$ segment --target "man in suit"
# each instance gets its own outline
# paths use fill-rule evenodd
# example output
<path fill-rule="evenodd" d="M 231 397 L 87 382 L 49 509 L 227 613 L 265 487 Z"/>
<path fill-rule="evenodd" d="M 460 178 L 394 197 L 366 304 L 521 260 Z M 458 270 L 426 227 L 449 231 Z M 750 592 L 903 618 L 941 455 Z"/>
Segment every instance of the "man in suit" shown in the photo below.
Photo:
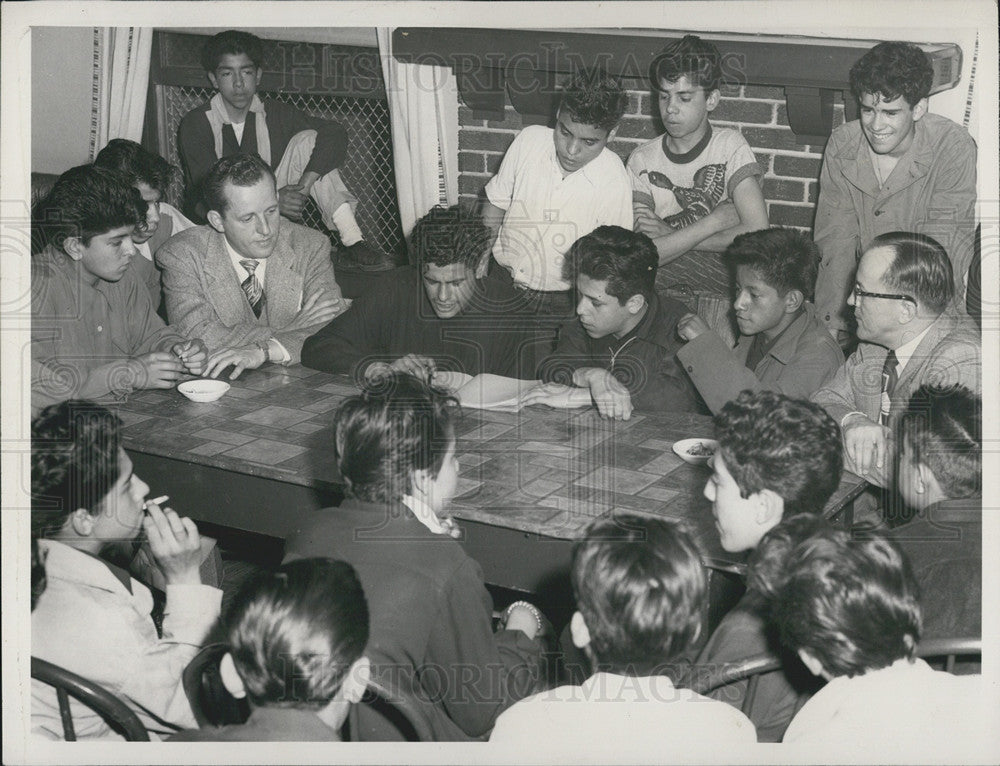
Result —
<path fill-rule="evenodd" d="M 210 348 L 217 349 L 209 359 L 207 374 L 214 377 L 230 365 L 233 379 L 245 369 L 257 368 L 269 361 L 286 365 L 299 363 L 303 340 L 348 307 L 334 278 L 328 239 L 319 233 L 280 217 L 275 178 L 267 164 L 255 155 L 236 154 L 217 161 L 204 182 L 209 224 L 179 233 L 158 250 L 155 257 L 161 271 L 167 311 L 172 323 L 180 328 L 198 328 Z"/>
<path fill-rule="evenodd" d="M 881 487 L 887 486 L 893 461 L 892 429 L 915 389 L 925 384 L 947 387 L 962 385 L 977 393 L 981 390 L 981 350 L 978 330 L 967 317 L 960 317 L 950 307 L 955 291 L 951 261 L 943 247 L 932 238 L 915 233 L 893 232 L 876 237 L 861 258 L 848 304 L 854 307 L 860 346 L 813 397 L 842 425 L 845 453 L 845 467 Z"/>

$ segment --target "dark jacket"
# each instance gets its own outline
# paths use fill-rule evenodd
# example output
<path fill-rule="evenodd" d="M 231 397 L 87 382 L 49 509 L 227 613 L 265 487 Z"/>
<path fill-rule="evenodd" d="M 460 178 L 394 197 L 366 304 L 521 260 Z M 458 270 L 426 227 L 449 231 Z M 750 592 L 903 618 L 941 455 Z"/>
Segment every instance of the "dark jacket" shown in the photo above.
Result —
<path fill-rule="evenodd" d="M 292 137 L 304 130 L 317 130 L 315 145 L 306 169 L 322 176 L 339 167 L 346 156 L 348 139 L 346 131 L 339 123 L 312 116 L 285 103 L 263 99 L 271 153 L 270 169 L 276 170 Z M 200 187 L 212 166 L 220 157 L 216 156 L 212 128 L 205 114 L 211 110 L 210 100 L 183 116 L 178 129 L 178 151 L 184 173 L 186 200 L 184 212 L 195 221 L 204 222 L 206 212 L 200 198 Z M 255 116 L 250 112 L 245 123 L 242 141 L 238 143 L 231 125 L 223 129 L 222 157 L 239 153 L 258 154 Z"/>
<path fill-rule="evenodd" d="M 982 500 L 977 498 L 943 501 L 920 512 L 910 521 L 891 530 L 887 535 L 900 545 L 910 560 L 914 574 L 920 587 L 923 618 L 922 639 L 964 637 L 982 637 Z"/>
<path fill-rule="evenodd" d="M 678 320 L 691 311 L 678 300 L 653 294 L 645 315 L 637 326 L 622 339 L 610 335 L 600 338 L 590 338 L 577 318 L 562 324 L 555 351 L 540 363 L 537 374 L 543 381 L 571 384 L 574 370 L 587 367 L 599 367 L 608 370 L 629 389 L 634 409 L 642 411 L 707 412 L 693 384 L 676 358 L 677 351 L 683 344 L 676 332 Z"/>
<path fill-rule="evenodd" d="M 374 361 L 392 362 L 410 353 L 432 357 L 439 369 L 460 371 L 472 375 L 488 373 L 517 378 L 531 376 L 519 374 L 518 357 L 530 337 L 530 319 L 511 311 L 518 299 L 514 289 L 492 280 L 480 280 L 466 310 L 454 317 L 442 319 L 435 314 L 416 268 L 406 267 L 386 276 L 382 282 L 356 299 L 351 308 L 306 340 L 302 350 L 302 362 L 306 367 L 329 372 L 355 374 Z"/>
<path fill-rule="evenodd" d="M 254 708 L 249 718 L 244 724 L 184 730 L 170 736 L 167 741 L 182 742 L 200 741 L 209 742 L 239 741 L 248 742 L 307 741 L 340 741 L 339 733 L 326 725 L 312 710 L 289 708 Z"/>
<path fill-rule="evenodd" d="M 431 534 L 402 503 L 374 504 L 348 498 L 341 507 L 318 511 L 315 522 L 296 531 L 286 542 L 286 561 L 322 555 L 346 561 L 356 569 L 368 601 L 371 625 L 368 649 L 374 679 L 412 693 L 426 710 L 437 739 L 446 741 L 465 740 L 487 734 L 497 717 L 511 703 L 533 692 L 544 645 L 519 631 L 492 632 L 492 605 L 479 564 L 469 557 L 457 541 L 448 536 Z"/>

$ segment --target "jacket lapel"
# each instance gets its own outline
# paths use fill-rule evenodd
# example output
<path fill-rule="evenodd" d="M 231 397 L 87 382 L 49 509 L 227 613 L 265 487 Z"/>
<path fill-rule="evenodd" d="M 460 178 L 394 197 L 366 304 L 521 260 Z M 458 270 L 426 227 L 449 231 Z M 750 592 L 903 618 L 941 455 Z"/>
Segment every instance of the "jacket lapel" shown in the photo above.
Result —
<path fill-rule="evenodd" d="M 891 409 L 893 413 L 903 410 L 908 402 L 910 396 L 915 389 L 917 372 L 923 368 L 925 362 L 933 350 L 952 329 L 952 323 L 947 314 L 943 314 L 932 324 L 910 358 L 906 366 L 900 374 L 895 387 Z"/>
<path fill-rule="evenodd" d="M 207 291 L 221 319 L 226 322 L 257 322 L 242 290 L 240 277 L 234 268 L 225 244 L 224 234 L 212 231 L 204 263 L 204 275 Z"/>
<path fill-rule="evenodd" d="M 280 327 L 288 323 L 299 310 L 303 287 L 303 276 L 293 268 L 295 261 L 295 256 L 290 247 L 287 229 L 283 224 L 275 249 L 267 261 L 267 268 L 265 280 L 265 293 L 267 297 L 267 308 L 269 325 Z"/>

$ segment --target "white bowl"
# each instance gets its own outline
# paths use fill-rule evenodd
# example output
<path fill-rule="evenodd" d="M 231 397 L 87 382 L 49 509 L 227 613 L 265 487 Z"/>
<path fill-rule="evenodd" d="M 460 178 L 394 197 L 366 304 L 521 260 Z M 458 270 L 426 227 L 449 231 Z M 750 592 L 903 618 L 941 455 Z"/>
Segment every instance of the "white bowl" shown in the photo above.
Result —
<path fill-rule="evenodd" d="M 709 460 L 718 448 L 718 443 L 716 440 L 707 438 L 690 438 L 675 442 L 672 446 L 674 453 L 687 463 L 695 465 L 702 465 L 707 464 Z M 700 448 L 711 450 L 712 454 L 698 455 L 700 454 L 691 454 L 691 450 Z"/>
<path fill-rule="evenodd" d="M 196 402 L 210 402 L 215 401 L 223 396 L 230 388 L 230 384 L 226 382 L 212 379 L 198 379 L 180 383 L 176 389 L 189 399 Z"/>

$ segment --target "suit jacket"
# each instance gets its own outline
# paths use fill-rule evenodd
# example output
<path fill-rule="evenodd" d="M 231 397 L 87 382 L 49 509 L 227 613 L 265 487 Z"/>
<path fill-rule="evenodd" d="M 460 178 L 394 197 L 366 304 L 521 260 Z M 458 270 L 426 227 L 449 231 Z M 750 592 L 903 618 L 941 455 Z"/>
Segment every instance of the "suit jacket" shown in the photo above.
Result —
<path fill-rule="evenodd" d="M 328 297 L 341 298 L 341 292 L 334 275 L 328 238 L 315 231 L 282 218 L 275 248 L 268 259 L 265 280 L 266 310 L 259 319 L 253 314 L 225 244 L 224 235 L 207 226 L 200 226 L 181 232 L 159 248 L 154 257 L 161 272 L 166 307 L 171 326 L 198 329 L 191 337 L 201 337 L 212 351 L 224 346 L 239 346 L 275 338 L 290 353 L 290 363 L 299 363 L 303 341 L 323 325 L 319 324 L 301 330 L 287 331 L 283 329 L 292 321 L 302 305 L 313 293 L 322 292 Z"/>
<path fill-rule="evenodd" d="M 948 311 L 933 322 L 899 377 L 892 394 L 888 426 L 892 429 L 904 410 L 913 392 L 923 384 L 943 386 L 961 385 L 978 394 L 981 389 L 981 349 L 979 331 L 968 317 L 961 317 Z M 873 421 L 878 422 L 881 405 L 881 375 L 888 349 L 882 346 L 863 342 L 828 381 L 812 396 L 812 400 L 823 406 L 839 424 L 848 413 L 860 412 Z M 892 460 L 887 458 L 886 465 L 892 465 Z"/>
<path fill-rule="evenodd" d="M 751 371 L 745 364 L 755 336 L 740 336 L 734 349 L 727 348 L 716 331 L 705 332 L 678 350 L 677 356 L 712 412 L 716 413 L 742 390 L 772 390 L 793 397 L 808 397 L 844 363 L 843 352 L 817 316 L 813 304 L 805 304 L 803 313 L 796 318 Z"/>

